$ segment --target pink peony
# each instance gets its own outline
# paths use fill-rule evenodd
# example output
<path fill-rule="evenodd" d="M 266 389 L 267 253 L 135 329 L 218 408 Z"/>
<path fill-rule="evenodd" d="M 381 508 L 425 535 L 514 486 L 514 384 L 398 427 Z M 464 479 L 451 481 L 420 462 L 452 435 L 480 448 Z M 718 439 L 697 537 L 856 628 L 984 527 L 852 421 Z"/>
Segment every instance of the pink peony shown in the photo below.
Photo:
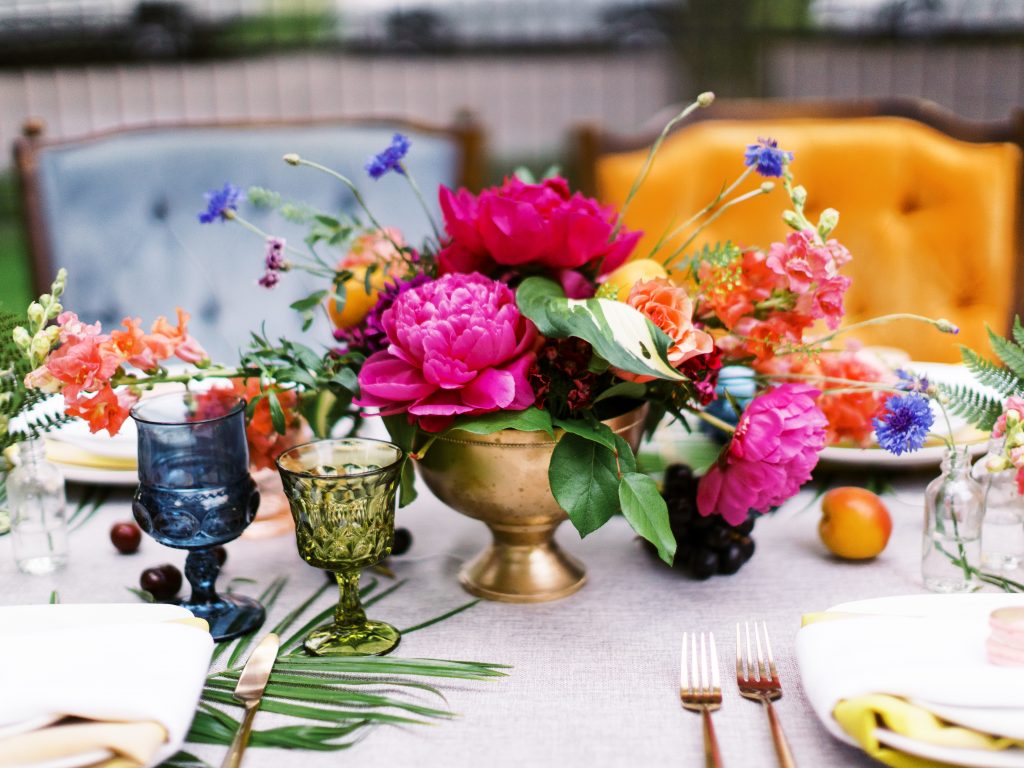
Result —
<path fill-rule="evenodd" d="M 538 184 L 528 184 L 512 176 L 500 187 L 486 189 L 477 196 L 464 189 L 454 192 L 442 186 L 438 195 L 450 241 L 438 256 L 442 273 L 488 271 L 495 265 L 528 269 L 568 270 L 589 267 L 602 274 L 622 265 L 642 234 L 623 229 L 611 240 L 617 216 L 614 210 L 579 194 L 571 195 L 566 180 L 559 177 L 548 179 Z"/>
<path fill-rule="evenodd" d="M 720 514 L 733 526 L 746 520 L 750 511 L 765 512 L 796 494 L 800 486 L 809 479 L 818 459 L 818 453 L 825 446 L 827 419 L 814 403 L 819 391 L 805 385 L 787 383 L 755 398 L 748 406 L 741 417 L 731 441 L 708 472 L 699 482 L 697 502 L 700 515 Z"/>
<path fill-rule="evenodd" d="M 406 412 L 427 431 L 438 432 L 450 425 L 456 415 L 485 413 L 500 410 L 523 410 L 533 405 L 535 397 L 526 377 L 535 357 L 532 348 L 537 331 L 531 322 L 519 313 L 512 288 L 478 274 L 452 274 L 410 289 L 399 295 L 380 318 L 389 343 L 386 349 L 369 356 L 358 375 L 361 393 L 358 406 L 379 408 L 383 416 Z"/>

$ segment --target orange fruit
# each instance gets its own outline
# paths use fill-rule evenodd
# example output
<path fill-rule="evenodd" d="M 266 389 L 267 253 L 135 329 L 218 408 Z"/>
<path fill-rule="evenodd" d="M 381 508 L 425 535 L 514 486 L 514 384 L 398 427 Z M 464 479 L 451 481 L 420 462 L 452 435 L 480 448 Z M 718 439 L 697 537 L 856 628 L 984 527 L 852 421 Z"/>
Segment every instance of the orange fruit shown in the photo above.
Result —
<path fill-rule="evenodd" d="M 884 550 L 891 535 L 892 519 L 886 506 L 877 495 L 865 489 L 856 487 L 841 487 L 827 491 L 821 502 L 822 517 L 819 526 L 819 536 L 829 551 L 843 559 L 857 560 L 874 558 Z"/>

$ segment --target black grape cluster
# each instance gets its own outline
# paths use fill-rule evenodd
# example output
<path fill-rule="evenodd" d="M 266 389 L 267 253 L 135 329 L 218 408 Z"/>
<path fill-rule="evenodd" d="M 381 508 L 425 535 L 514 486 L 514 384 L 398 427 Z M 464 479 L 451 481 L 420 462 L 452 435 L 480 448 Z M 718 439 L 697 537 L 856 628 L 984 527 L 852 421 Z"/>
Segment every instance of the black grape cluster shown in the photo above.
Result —
<path fill-rule="evenodd" d="M 705 580 L 716 574 L 729 575 L 736 573 L 753 555 L 756 546 L 750 535 L 755 525 L 752 516 L 735 528 L 718 515 L 702 517 L 697 510 L 697 481 L 688 465 L 676 464 L 666 467 L 662 494 L 667 503 L 670 525 L 678 546 L 673 566 L 698 580 Z"/>

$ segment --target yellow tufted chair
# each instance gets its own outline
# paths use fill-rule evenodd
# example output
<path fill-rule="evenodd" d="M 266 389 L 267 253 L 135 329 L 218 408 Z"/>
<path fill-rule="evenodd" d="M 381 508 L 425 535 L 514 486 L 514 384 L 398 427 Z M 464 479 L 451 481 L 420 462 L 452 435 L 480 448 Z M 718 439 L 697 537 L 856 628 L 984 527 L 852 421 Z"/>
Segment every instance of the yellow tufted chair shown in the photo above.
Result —
<path fill-rule="evenodd" d="M 951 319 L 963 329 L 956 339 L 920 324 L 904 321 L 860 330 L 857 335 L 864 343 L 901 347 L 917 360 L 958 362 L 960 343 L 988 352 L 985 324 L 1004 332 L 1019 300 L 1018 243 L 1021 149 L 1012 141 L 985 142 L 978 139 L 1012 137 L 1011 125 L 985 132 L 917 102 L 898 102 L 896 111 L 943 125 L 947 132 L 906 116 L 868 116 L 875 106 L 815 106 L 736 102 L 710 107 L 706 118 L 677 130 L 665 141 L 649 177 L 626 214 L 626 225 L 646 232 L 633 257 L 646 257 L 671 221 L 682 222 L 710 201 L 743 170 L 743 148 L 760 136 L 776 137 L 780 147 L 796 153 L 791 168 L 797 182 L 808 189 L 807 213 L 813 222 L 825 207 L 837 208 L 842 216 L 834 236 L 849 248 L 854 259 L 843 271 L 854 280 L 846 300 L 846 323 L 897 311 Z M 616 141 L 589 129 L 580 129 L 578 150 L 584 187 L 603 201 L 620 207 L 653 139 Z M 767 246 L 790 232 L 779 216 L 789 205 L 780 184 L 774 191 L 730 209 L 706 229 L 694 246 L 730 240 L 739 245 Z M 753 175 L 741 190 L 754 189 L 763 180 Z M 664 258 L 675 249 L 671 243 L 660 252 Z M 970 141 L 947 135 L 956 129 Z"/>

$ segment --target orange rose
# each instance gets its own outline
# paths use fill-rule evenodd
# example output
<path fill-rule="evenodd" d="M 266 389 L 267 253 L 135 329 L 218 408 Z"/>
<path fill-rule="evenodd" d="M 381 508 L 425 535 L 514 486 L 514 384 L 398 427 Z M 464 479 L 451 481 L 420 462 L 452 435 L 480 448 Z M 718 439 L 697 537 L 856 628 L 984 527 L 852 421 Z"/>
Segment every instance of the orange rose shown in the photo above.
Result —
<path fill-rule="evenodd" d="M 695 327 L 692 320 L 694 306 L 685 288 L 674 285 L 666 278 L 657 277 L 635 283 L 626 302 L 643 314 L 672 339 L 673 344 L 668 351 L 668 361 L 677 368 L 691 358 L 712 352 L 714 345 L 711 335 Z M 627 380 L 641 383 L 654 380 L 652 376 L 644 376 L 616 370 L 617 375 Z"/>

